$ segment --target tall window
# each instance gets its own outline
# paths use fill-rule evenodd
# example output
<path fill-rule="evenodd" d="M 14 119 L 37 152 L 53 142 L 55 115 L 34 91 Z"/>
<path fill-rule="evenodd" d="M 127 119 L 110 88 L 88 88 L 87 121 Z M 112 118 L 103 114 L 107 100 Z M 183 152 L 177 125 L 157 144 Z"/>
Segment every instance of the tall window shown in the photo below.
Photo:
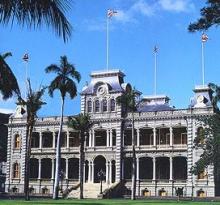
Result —
<path fill-rule="evenodd" d="M 110 104 L 110 109 L 111 111 L 115 111 L 115 99 L 111 99 Z"/>
<path fill-rule="evenodd" d="M 99 100 L 95 100 L 95 112 L 99 112 L 100 108 L 100 105 Z"/>
<path fill-rule="evenodd" d="M 92 111 L 92 103 L 91 98 L 89 101 L 88 99 L 87 105 L 87 109 L 88 113 L 91 113 Z"/>
<path fill-rule="evenodd" d="M 14 163 L 13 168 L 13 178 L 19 178 L 20 176 L 19 164 L 18 163 Z"/>
<path fill-rule="evenodd" d="M 15 149 L 19 149 L 20 147 L 20 135 L 18 134 L 16 134 L 14 140 L 14 147 Z"/>
<path fill-rule="evenodd" d="M 102 104 L 102 111 L 105 112 L 107 111 L 107 100 L 105 99 L 103 99 Z"/>

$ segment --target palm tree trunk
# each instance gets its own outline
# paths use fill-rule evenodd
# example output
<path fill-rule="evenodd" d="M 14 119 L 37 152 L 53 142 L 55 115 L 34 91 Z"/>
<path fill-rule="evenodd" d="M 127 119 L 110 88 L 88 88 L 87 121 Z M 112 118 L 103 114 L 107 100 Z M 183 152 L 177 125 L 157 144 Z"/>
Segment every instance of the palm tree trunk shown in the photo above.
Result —
<path fill-rule="evenodd" d="M 61 97 L 61 110 L 60 125 L 58 134 L 57 138 L 56 155 L 56 163 L 55 174 L 55 178 L 53 194 L 53 199 L 58 199 L 59 187 L 59 182 L 60 166 L 61 150 L 61 145 L 60 143 L 61 139 L 61 135 L 63 123 L 63 119 L 64 105 L 64 97 Z"/>
<path fill-rule="evenodd" d="M 134 113 L 132 110 L 132 188 L 131 199 L 134 200 L 136 199 L 136 159 L 135 144 L 135 140 L 134 125 Z"/>
<path fill-rule="evenodd" d="M 28 201 L 30 200 L 29 191 L 29 186 L 30 170 L 30 163 L 31 147 L 31 142 L 33 127 L 33 123 L 31 122 L 30 124 L 28 121 L 27 126 L 26 134 L 27 140 L 26 149 L 25 166 L 25 173 L 24 186 L 25 200 Z"/>
<path fill-rule="evenodd" d="M 84 133 L 81 132 L 80 135 L 81 135 L 80 138 L 80 154 L 79 165 L 80 181 L 80 199 L 83 199 L 83 190 L 84 174 L 84 165 L 83 167 L 84 163 Z"/>

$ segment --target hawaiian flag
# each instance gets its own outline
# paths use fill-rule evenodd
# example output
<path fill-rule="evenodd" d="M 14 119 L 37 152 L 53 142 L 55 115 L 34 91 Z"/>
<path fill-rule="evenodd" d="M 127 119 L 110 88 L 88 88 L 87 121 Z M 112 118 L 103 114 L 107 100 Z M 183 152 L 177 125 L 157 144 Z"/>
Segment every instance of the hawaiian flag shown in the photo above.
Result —
<path fill-rule="evenodd" d="M 107 17 L 110 18 L 118 13 L 117 12 L 117 11 L 112 9 L 108 9 L 107 12 Z"/>
<path fill-rule="evenodd" d="M 159 48 L 155 45 L 153 51 L 154 53 L 158 53 Z"/>
<path fill-rule="evenodd" d="M 27 62 L 29 61 L 29 57 L 28 53 L 25 53 L 22 59 Z"/>
<path fill-rule="evenodd" d="M 208 38 L 207 34 L 203 33 L 201 38 L 202 42 L 206 42 L 208 39 Z"/>

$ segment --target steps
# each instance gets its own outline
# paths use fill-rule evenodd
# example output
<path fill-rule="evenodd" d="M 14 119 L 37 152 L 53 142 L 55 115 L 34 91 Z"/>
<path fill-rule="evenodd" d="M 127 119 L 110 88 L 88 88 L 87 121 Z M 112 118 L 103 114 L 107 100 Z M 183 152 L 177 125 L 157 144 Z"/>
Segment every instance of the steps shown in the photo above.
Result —
<path fill-rule="evenodd" d="M 100 192 L 100 183 L 84 183 L 84 190 L 83 192 L 84 198 L 90 198 L 90 199 L 94 198 L 98 198 L 98 196 Z M 68 198 L 79 198 L 80 192 L 80 188 L 79 188 L 75 190 L 73 190 L 69 193 Z M 105 189 L 110 187 L 111 185 L 112 184 L 103 183 L 102 186 L 102 191 L 106 190 Z"/>

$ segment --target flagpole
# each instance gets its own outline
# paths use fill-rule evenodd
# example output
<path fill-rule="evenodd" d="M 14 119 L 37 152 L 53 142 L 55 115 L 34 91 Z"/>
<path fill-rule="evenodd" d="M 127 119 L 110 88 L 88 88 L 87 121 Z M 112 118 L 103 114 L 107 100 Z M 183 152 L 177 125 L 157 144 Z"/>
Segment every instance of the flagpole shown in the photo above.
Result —
<path fill-rule="evenodd" d="M 202 56 L 202 76 L 203 88 L 205 84 L 205 66 L 204 53 L 204 43 L 206 42 L 202 41 L 202 54 L 201 52 Z"/>
<path fill-rule="evenodd" d="M 157 53 L 155 50 L 154 55 L 154 95 L 156 95 L 156 91 L 157 87 L 156 85 L 157 81 Z"/>
<path fill-rule="evenodd" d="M 106 36 L 106 69 L 109 70 L 109 18 L 107 14 L 107 20 L 106 24 L 107 22 Z"/>
<path fill-rule="evenodd" d="M 25 78 L 26 78 L 25 80 L 26 84 L 25 82 L 26 86 L 25 98 L 27 98 L 28 88 L 28 61 L 23 62 L 25 63 L 25 73 L 26 71 Z"/>

